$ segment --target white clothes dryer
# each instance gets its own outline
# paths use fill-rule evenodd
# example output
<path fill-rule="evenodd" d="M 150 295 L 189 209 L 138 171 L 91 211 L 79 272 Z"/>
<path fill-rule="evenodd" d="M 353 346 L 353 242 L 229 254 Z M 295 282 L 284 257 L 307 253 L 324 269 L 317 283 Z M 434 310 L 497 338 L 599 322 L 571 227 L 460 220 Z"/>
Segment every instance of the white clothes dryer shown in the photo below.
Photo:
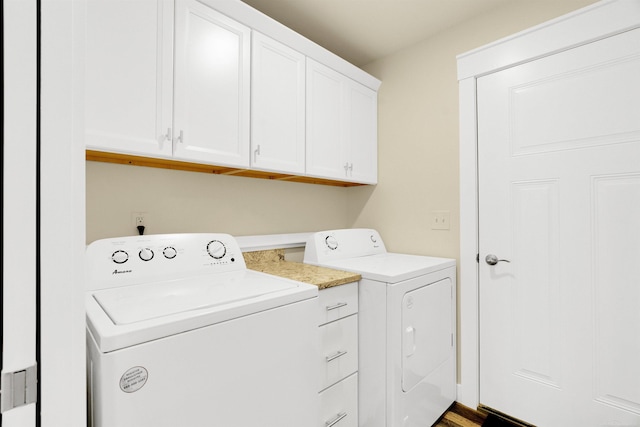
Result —
<path fill-rule="evenodd" d="M 86 297 L 89 410 L 90 425 L 94 427 L 199 427 L 316 426 L 318 417 L 317 374 L 317 287 L 247 269 L 241 252 L 234 238 L 225 234 L 169 234 L 128 237 L 99 240 L 89 245 L 86 252 L 88 280 Z"/>
<path fill-rule="evenodd" d="M 454 259 L 439 258 L 387 252 L 379 233 L 371 229 L 345 229 L 314 233 L 307 241 L 304 258 L 306 263 L 359 273 L 362 277 L 359 286 L 359 427 L 424 427 L 433 425 L 456 399 L 456 264 Z"/>

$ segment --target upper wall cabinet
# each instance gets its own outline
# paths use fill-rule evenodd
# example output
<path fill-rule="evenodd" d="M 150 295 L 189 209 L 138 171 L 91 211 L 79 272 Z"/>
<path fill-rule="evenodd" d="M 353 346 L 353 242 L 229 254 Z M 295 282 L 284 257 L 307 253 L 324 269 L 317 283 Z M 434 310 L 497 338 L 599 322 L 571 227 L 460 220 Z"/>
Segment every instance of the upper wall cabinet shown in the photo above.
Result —
<path fill-rule="evenodd" d="M 344 87 L 346 80 L 342 75 L 312 60 L 308 60 L 307 69 L 307 81 L 308 85 L 307 98 L 307 111 L 308 117 L 306 131 L 307 150 L 306 155 L 307 173 L 317 176 L 343 179 L 347 178 L 347 164 L 344 158 L 343 147 L 346 142 L 343 115 L 343 106 L 345 95 Z"/>
<path fill-rule="evenodd" d="M 89 0 L 87 4 L 86 135 L 86 148 L 156 157 L 161 157 L 238 167 L 249 167 L 250 29 L 194 0 L 178 0 L 174 3 L 166 0 L 125 1 Z"/>
<path fill-rule="evenodd" d="M 372 184 L 377 182 L 377 91 L 380 81 L 238 0 L 86 0 L 86 143 L 89 159 L 193 170 L 341 185 Z"/>
<path fill-rule="evenodd" d="M 87 0 L 86 5 L 86 56 L 85 119 L 87 148 L 108 151 L 167 157 L 172 156 L 173 66 L 173 3 L 166 1 L 127 1 Z"/>
<path fill-rule="evenodd" d="M 377 184 L 377 92 L 349 79 L 346 85 L 346 93 L 345 102 L 346 130 L 345 159 L 348 164 L 348 173 L 347 180 L 370 184 Z"/>
<path fill-rule="evenodd" d="M 176 0 L 174 119 L 175 130 L 174 157 L 181 160 L 187 160 L 241 167 L 249 167 L 250 45 L 251 29 L 194 0 Z"/>
<path fill-rule="evenodd" d="M 305 56 L 289 47 L 254 30 L 252 41 L 251 137 L 251 166 L 256 169 L 299 174 L 305 174 Z"/>
<path fill-rule="evenodd" d="M 329 68 L 311 59 L 307 59 L 307 117 L 306 140 L 307 144 L 306 165 L 307 174 L 319 177 L 372 184 L 377 183 L 377 96 L 376 92 Z"/>

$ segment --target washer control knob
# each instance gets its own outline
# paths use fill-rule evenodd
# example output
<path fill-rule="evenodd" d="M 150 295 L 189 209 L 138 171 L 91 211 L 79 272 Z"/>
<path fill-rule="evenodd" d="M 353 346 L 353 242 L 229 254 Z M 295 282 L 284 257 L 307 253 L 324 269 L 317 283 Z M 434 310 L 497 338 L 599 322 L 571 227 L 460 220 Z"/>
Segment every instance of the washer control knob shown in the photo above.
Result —
<path fill-rule="evenodd" d="M 373 243 L 377 243 L 377 239 L 375 235 L 373 234 L 371 234 L 370 238 Z"/>
<path fill-rule="evenodd" d="M 149 261 L 154 258 L 154 253 L 151 249 L 147 248 L 144 248 L 140 250 L 139 255 L 140 259 L 144 261 Z"/>
<path fill-rule="evenodd" d="M 127 252 L 123 250 L 118 250 L 113 253 L 111 257 L 113 262 L 117 263 L 118 264 L 122 264 L 126 262 L 128 260 L 129 256 Z"/>
<path fill-rule="evenodd" d="M 164 257 L 168 259 L 172 259 L 176 257 L 177 255 L 177 250 L 173 247 L 166 247 L 163 251 L 163 253 Z"/>
<path fill-rule="evenodd" d="M 210 256 L 215 259 L 220 259 L 224 257 L 226 253 L 226 248 L 223 242 L 218 240 L 214 240 L 209 242 L 207 246 L 207 251 Z"/>
<path fill-rule="evenodd" d="M 327 246 L 330 250 L 334 250 L 338 248 L 338 243 L 337 239 L 333 236 L 328 236 L 325 238 L 325 242 Z"/>

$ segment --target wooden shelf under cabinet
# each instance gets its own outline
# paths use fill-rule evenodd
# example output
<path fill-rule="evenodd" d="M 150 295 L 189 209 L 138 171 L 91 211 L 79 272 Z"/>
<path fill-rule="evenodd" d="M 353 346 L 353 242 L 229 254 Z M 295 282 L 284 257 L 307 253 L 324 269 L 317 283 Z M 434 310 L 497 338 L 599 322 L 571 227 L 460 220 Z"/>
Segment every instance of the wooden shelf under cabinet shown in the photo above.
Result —
<path fill-rule="evenodd" d="M 165 159 L 153 158 L 124 154 L 86 150 L 86 160 L 127 165 L 151 167 L 167 169 L 188 171 L 224 175 L 230 175 L 264 179 L 305 183 L 345 187 L 361 186 L 365 184 L 294 175 L 283 174 L 256 170 L 241 169 L 221 166 L 202 164 Z"/>

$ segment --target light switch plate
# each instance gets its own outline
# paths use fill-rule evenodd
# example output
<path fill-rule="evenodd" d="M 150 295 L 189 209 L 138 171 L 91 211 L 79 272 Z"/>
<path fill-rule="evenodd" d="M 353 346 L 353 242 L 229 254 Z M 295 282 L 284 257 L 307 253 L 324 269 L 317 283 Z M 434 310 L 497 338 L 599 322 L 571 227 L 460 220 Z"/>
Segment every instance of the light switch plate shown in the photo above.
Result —
<path fill-rule="evenodd" d="M 430 223 L 431 221 L 431 229 L 436 230 L 450 230 L 450 211 L 433 211 L 430 216 L 431 218 Z"/>

